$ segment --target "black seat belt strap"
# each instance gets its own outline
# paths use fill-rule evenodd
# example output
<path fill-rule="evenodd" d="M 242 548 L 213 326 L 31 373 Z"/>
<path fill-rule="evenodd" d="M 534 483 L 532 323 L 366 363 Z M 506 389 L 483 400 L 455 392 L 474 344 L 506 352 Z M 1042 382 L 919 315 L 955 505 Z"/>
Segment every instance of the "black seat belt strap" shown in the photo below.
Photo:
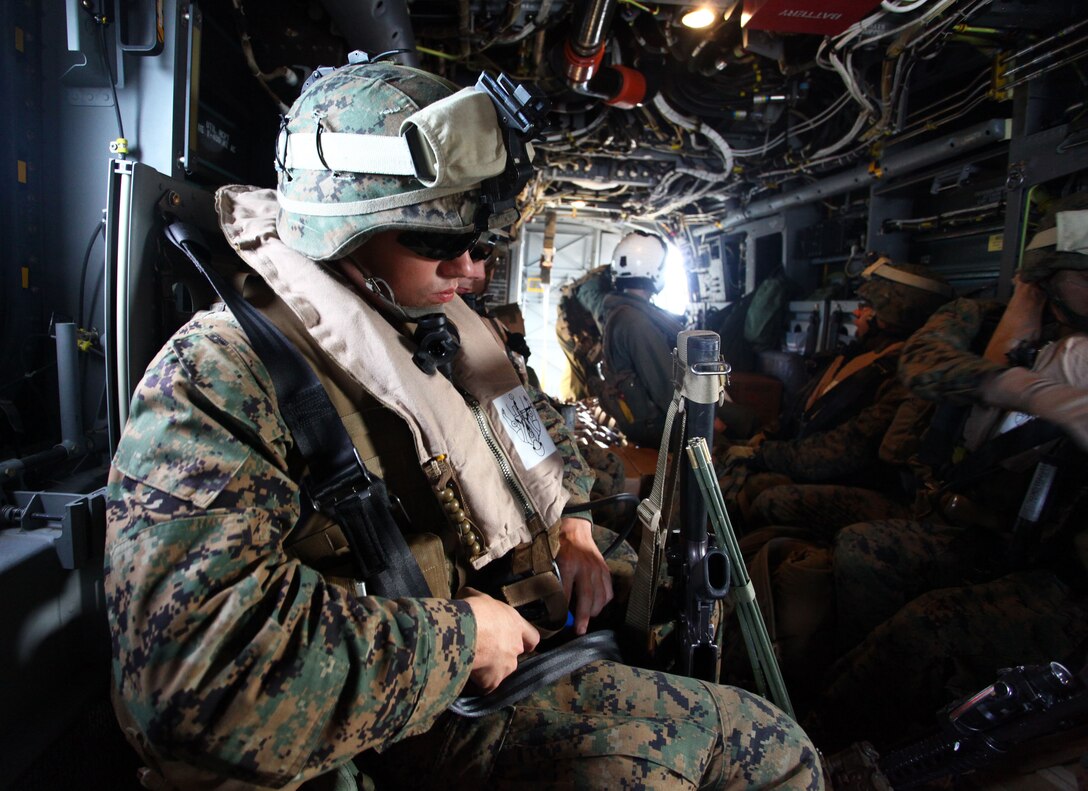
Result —
<path fill-rule="evenodd" d="M 944 488 L 956 491 L 965 487 L 990 474 L 1004 461 L 1028 450 L 1063 436 L 1062 430 L 1055 425 L 1039 418 L 1034 418 L 987 441 L 962 461 L 950 467 L 945 476 L 947 482 Z"/>
<path fill-rule="evenodd" d="M 303 488 L 316 508 L 342 527 L 359 574 L 371 594 L 393 598 L 430 596 L 429 588 L 392 515 L 392 505 L 383 480 L 366 469 L 325 389 L 297 348 L 278 328 L 239 294 L 210 264 L 208 252 L 197 230 L 179 221 L 167 226 L 166 236 L 207 279 L 236 318 L 271 376 L 283 417 L 309 470 Z"/>
<path fill-rule="evenodd" d="M 594 661 L 603 660 L 622 661 L 614 631 L 602 630 L 575 639 L 559 647 L 527 659 L 491 693 L 483 696 L 462 696 L 448 709 L 458 715 L 471 718 L 481 717 L 517 703 L 539 688 L 552 683 Z"/>

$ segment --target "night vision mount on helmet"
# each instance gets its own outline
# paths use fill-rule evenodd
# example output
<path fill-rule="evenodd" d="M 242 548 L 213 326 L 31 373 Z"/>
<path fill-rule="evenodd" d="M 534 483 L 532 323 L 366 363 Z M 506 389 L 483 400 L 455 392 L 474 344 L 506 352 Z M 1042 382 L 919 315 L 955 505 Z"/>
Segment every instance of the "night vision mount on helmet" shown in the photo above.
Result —
<path fill-rule="evenodd" d="M 316 261 L 344 257 L 377 232 L 392 229 L 426 231 L 455 234 L 503 227 L 517 221 L 516 198 L 532 174 L 530 140 L 543 129 L 549 103 L 540 94 L 501 75 L 496 79 L 484 74 L 474 88 L 461 88 L 437 76 L 401 65 L 372 61 L 363 53 L 353 53 L 348 66 L 318 70 L 284 119 L 276 148 L 279 212 L 277 226 L 281 240 Z"/>

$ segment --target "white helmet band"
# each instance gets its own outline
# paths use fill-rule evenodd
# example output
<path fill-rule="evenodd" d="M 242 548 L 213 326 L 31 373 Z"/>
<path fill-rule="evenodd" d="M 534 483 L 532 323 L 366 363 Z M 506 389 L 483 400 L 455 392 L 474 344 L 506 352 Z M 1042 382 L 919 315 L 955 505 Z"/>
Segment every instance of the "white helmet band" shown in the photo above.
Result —
<path fill-rule="evenodd" d="M 1053 228 L 1047 229 L 1035 234 L 1025 250 L 1033 250 L 1053 246 L 1057 252 L 1064 252 L 1088 255 L 1088 210 L 1058 211 L 1055 216 L 1056 224 Z"/>
<path fill-rule="evenodd" d="M 291 132 L 288 127 L 281 131 L 277 143 L 281 166 L 289 172 L 296 169 L 325 170 L 342 173 L 413 176 L 427 187 L 452 188 L 461 191 L 478 186 L 482 180 L 502 173 L 506 167 L 507 153 L 492 101 L 484 94 L 472 88 L 466 88 L 453 95 L 424 107 L 403 121 L 399 136 L 343 133 L 322 129 L 320 118 L 315 132 Z"/>
<path fill-rule="evenodd" d="M 893 266 L 886 257 L 881 257 L 861 273 L 863 279 L 868 280 L 877 275 L 883 279 L 951 298 L 955 296 L 955 292 L 951 285 L 932 279 L 901 270 Z"/>

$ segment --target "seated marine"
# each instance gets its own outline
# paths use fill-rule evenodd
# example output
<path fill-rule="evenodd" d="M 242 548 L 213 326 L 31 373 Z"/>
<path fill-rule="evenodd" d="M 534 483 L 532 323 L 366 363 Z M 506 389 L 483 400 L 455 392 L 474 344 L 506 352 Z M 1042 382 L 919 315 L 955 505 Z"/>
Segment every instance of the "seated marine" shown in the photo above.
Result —
<path fill-rule="evenodd" d="M 258 281 L 247 293 L 318 378 L 367 476 L 366 493 L 377 499 L 376 475 L 403 506 L 390 533 L 375 534 L 388 565 L 367 565 L 381 554 L 345 536 L 353 514 L 333 506 L 383 509 L 354 488 L 327 499 L 313 493 L 312 438 L 298 430 L 298 403 L 281 392 L 278 360 L 263 356 L 233 310 L 216 307 L 180 328 L 151 363 L 136 392 L 110 474 L 105 586 L 113 648 L 113 695 L 124 732 L 147 766 L 142 780 L 148 788 L 349 788 L 360 784 L 359 767 L 388 787 L 822 788 L 819 756 L 799 727 L 771 705 L 744 691 L 598 659 L 535 689 L 516 704 L 473 718 L 450 710 L 460 695 L 494 691 L 566 612 L 569 590 L 598 608 L 607 571 L 585 520 L 565 518 L 564 466 L 504 351 L 457 293 L 457 281 L 472 271 L 471 249 L 482 234 L 514 221 L 516 205 L 498 181 L 514 157 L 490 96 L 412 68 L 364 60 L 316 77 L 291 107 L 278 140 L 278 188 L 224 187 L 215 198 L 223 236 Z"/>

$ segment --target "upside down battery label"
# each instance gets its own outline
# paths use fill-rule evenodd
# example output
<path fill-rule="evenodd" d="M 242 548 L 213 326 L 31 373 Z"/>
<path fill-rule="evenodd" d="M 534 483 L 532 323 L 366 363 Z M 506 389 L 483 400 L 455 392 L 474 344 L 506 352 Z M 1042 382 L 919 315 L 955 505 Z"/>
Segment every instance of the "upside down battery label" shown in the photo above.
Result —
<path fill-rule="evenodd" d="M 494 400 L 495 406 L 500 416 L 503 427 L 512 441 L 525 468 L 530 470 L 557 449 L 545 428 L 527 391 L 523 387 L 519 386 Z"/>

